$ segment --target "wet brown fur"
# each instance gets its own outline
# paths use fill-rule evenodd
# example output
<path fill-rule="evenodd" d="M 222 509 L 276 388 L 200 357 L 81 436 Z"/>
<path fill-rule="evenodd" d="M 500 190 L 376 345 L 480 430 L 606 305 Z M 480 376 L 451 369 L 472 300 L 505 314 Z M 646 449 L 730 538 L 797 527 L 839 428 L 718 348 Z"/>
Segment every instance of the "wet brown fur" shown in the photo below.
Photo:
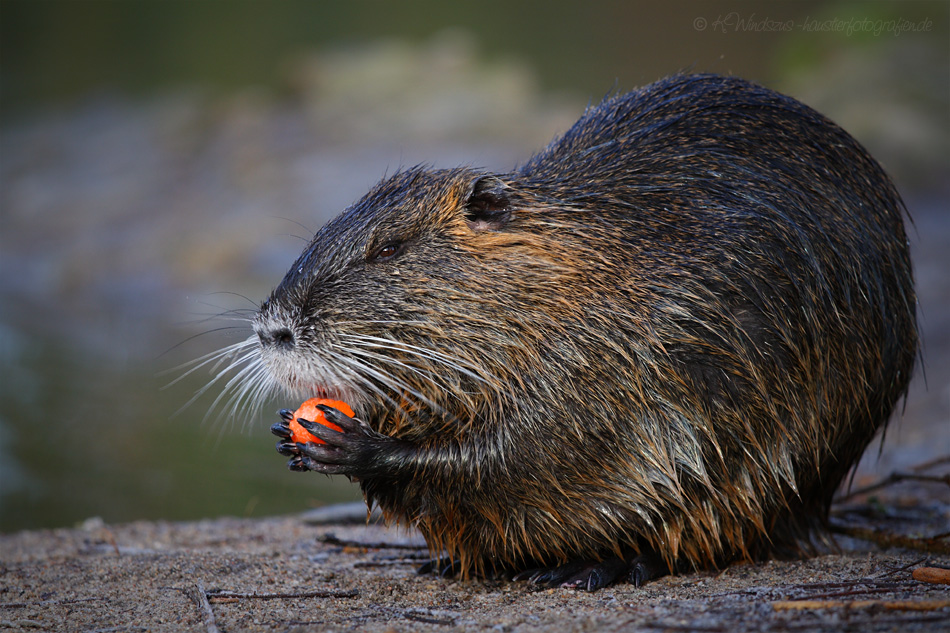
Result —
<path fill-rule="evenodd" d="M 317 391 L 344 397 L 375 430 L 413 446 L 412 458 L 394 465 L 390 473 L 361 480 L 367 500 L 380 506 L 389 520 L 418 526 L 432 549 L 459 558 L 465 571 L 479 573 L 654 551 L 674 569 L 710 568 L 735 560 L 810 553 L 813 531 L 825 520 L 833 492 L 906 392 L 917 349 L 914 289 L 899 196 L 879 165 L 845 131 L 796 101 L 736 78 L 684 74 L 593 106 L 570 131 L 513 173 L 492 175 L 473 169 L 408 169 L 388 178 L 320 232 L 260 313 L 260 328 L 286 323 L 297 336 L 293 353 L 263 355 L 277 380 L 308 396 Z M 373 256 L 386 244 L 399 245 L 399 255 L 385 262 Z M 385 338 L 378 348 L 345 336 Z"/>

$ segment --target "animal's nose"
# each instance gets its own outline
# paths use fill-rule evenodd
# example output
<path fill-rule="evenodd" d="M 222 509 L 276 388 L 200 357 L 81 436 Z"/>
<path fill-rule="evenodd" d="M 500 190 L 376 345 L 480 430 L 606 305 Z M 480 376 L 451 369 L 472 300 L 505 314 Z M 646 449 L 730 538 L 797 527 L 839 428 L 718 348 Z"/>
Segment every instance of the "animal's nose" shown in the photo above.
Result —
<path fill-rule="evenodd" d="M 295 338 L 293 333 L 289 328 L 280 326 L 272 328 L 262 328 L 257 331 L 262 347 L 271 347 L 287 351 L 293 349 L 295 345 Z"/>

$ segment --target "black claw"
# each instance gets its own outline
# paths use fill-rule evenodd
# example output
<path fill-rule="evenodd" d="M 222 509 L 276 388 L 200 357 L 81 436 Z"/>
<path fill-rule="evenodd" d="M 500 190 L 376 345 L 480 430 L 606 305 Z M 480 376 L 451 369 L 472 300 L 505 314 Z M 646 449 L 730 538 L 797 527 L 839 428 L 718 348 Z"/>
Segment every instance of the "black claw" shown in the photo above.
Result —
<path fill-rule="evenodd" d="M 347 433 L 338 431 L 326 425 L 302 419 L 298 419 L 298 423 L 306 430 L 326 444 L 335 448 L 342 448 L 347 441 L 352 442 L 358 439 L 352 434 L 346 437 Z M 322 444 L 318 443 L 316 444 L 322 446 Z"/>
<path fill-rule="evenodd" d="M 448 558 L 428 561 L 418 568 L 417 573 L 420 575 L 435 574 L 443 578 L 448 578 L 456 576 L 461 570 L 461 561 Z"/>
<path fill-rule="evenodd" d="M 283 439 L 276 444 L 277 452 L 284 456 L 293 456 L 299 453 L 295 443 L 289 439 Z"/>
<path fill-rule="evenodd" d="M 355 421 L 355 419 L 348 416 L 336 409 L 325 405 L 319 404 L 317 407 L 324 415 L 325 420 L 341 428 L 346 432 L 358 428 L 359 423 Z"/>
<path fill-rule="evenodd" d="M 329 420 L 331 417 L 335 419 L 339 418 L 343 415 L 338 409 L 322 404 L 317 404 L 316 406 L 319 410 L 323 412 L 325 417 Z"/>
<path fill-rule="evenodd" d="M 637 556 L 630 562 L 628 580 L 638 588 L 651 580 L 657 579 L 670 573 L 669 567 L 660 557 L 653 553 L 648 553 Z"/>
<path fill-rule="evenodd" d="M 583 561 L 575 561 L 558 566 L 547 568 L 536 568 L 527 570 L 515 575 L 514 580 L 525 580 L 532 584 L 554 587 L 560 585 L 576 575 L 589 564 Z"/>
<path fill-rule="evenodd" d="M 287 462 L 288 467 L 291 471 L 300 472 L 305 472 L 309 470 L 302 460 L 306 459 L 299 455 L 297 455 Z"/>
<path fill-rule="evenodd" d="M 284 438 L 288 438 L 292 435 L 289 427 L 286 423 L 282 422 L 278 422 L 271 426 L 270 429 L 271 433 L 277 436 Z"/>
<path fill-rule="evenodd" d="M 443 578 L 451 578 L 456 576 L 461 570 L 461 562 L 458 560 L 454 560 L 443 566 L 439 572 L 439 576 Z"/>
<path fill-rule="evenodd" d="M 546 584 L 546 580 L 542 577 L 549 575 L 552 570 L 547 568 L 530 568 L 517 573 L 516 573 L 511 576 L 511 581 L 525 581 L 534 584 Z"/>
<path fill-rule="evenodd" d="M 528 581 L 532 584 L 551 586 L 558 584 L 558 577 L 556 574 L 556 569 L 544 569 L 540 570 L 534 570 L 528 577 Z"/>
<path fill-rule="evenodd" d="M 649 572 L 639 563 L 634 565 L 631 570 L 629 580 L 637 588 L 639 588 L 649 580 Z"/>
<path fill-rule="evenodd" d="M 294 412 L 288 409 L 282 409 L 278 411 L 278 415 L 284 420 L 288 423 L 292 421 L 294 416 Z"/>

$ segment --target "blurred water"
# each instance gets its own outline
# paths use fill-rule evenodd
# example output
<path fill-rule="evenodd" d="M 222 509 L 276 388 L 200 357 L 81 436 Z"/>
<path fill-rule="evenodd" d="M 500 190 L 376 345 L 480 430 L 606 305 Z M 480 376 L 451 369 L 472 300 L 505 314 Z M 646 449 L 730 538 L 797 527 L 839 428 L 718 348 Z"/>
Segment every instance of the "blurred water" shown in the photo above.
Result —
<path fill-rule="evenodd" d="M 134 98 L 126 92 L 95 91 L 60 108 L 17 113 L 0 127 L 0 530 L 63 525 L 98 515 L 111 522 L 147 518 L 182 519 L 225 514 L 256 515 L 279 513 L 358 496 L 357 488 L 343 480 L 288 472 L 273 447 L 271 411 L 297 403 L 266 402 L 264 418 L 205 418 L 218 388 L 180 410 L 212 376 L 203 369 L 170 386 L 185 363 L 250 335 L 247 325 L 228 316 L 252 309 L 280 279 L 310 234 L 397 166 L 427 163 L 440 166 L 466 164 L 506 171 L 569 126 L 588 102 L 613 86 L 612 69 L 598 66 L 628 35 L 602 25 L 605 48 L 588 51 L 597 91 L 551 92 L 538 77 L 552 73 L 512 59 L 489 58 L 465 32 L 451 31 L 419 42 L 391 38 L 287 58 L 285 88 L 249 87 L 220 90 L 169 88 Z M 915 381 L 904 422 L 891 433 L 882 460 L 866 460 L 865 471 L 875 473 L 950 450 L 950 329 L 947 275 L 950 263 L 946 190 L 926 184 L 950 174 L 926 152 L 945 159 L 946 119 L 937 116 L 937 128 L 908 155 L 889 125 L 872 125 L 861 140 L 885 149 L 901 179 L 919 184 L 924 194 L 910 198 L 919 231 L 914 240 L 928 359 L 928 390 Z M 715 48 L 689 27 L 700 5 L 685 3 L 674 12 L 679 36 L 703 67 L 766 79 L 762 39 L 725 39 Z M 625 89 L 686 66 L 678 50 L 645 62 L 624 61 L 642 69 L 616 80 Z M 820 72 L 787 77 L 793 95 L 809 87 L 810 103 L 834 95 L 839 79 L 830 72 L 823 82 Z M 934 130 L 931 110 L 911 106 L 896 119 L 889 112 L 874 120 Z M 724 69 L 718 56 L 723 51 L 747 51 L 755 64 L 744 67 L 735 54 Z M 836 60 L 832 50 L 824 67 L 854 77 L 854 65 Z M 544 45 L 563 56 L 564 37 Z M 835 102 L 813 103 L 835 117 Z M 857 65 L 872 74 L 884 64 Z M 551 27 L 561 34 L 571 21 Z"/>
<path fill-rule="evenodd" d="M 353 201 L 386 172 L 408 163 L 473 164 L 505 170 L 571 123 L 583 106 L 566 107 L 529 90 L 501 105 L 492 103 L 499 86 L 523 84 L 520 67 L 506 65 L 475 67 L 465 42 L 437 40 L 429 47 L 372 46 L 345 56 L 306 59 L 299 72 L 300 89 L 320 91 L 320 100 L 283 101 L 256 89 L 215 97 L 192 90 L 142 100 L 101 93 L 68 110 L 40 115 L 0 128 L 0 200 L 3 228 L 0 238 L 0 356 L 4 369 L 0 400 L 0 529 L 59 525 L 97 514 L 109 521 L 236 514 L 271 514 L 359 496 L 357 488 L 344 481 L 287 472 L 269 430 L 276 410 L 296 402 L 264 403 L 265 418 L 229 417 L 226 405 L 208 412 L 221 389 L 219 385 L 179 411 L 213 377 L 208 367 L 180 379 L 188 362 L 247 337 L 251 332 L 242 318 L 279 280 L 314 230 Z M 393 94 L 386 107 L 364 108 L 357 118 L 347 113 L 354 95 L 335 86 L 348 78 L 375 73 L 383 63 L 389 75 L 422 74 L 428 83 L 415 82 L 415 97 L 429 89 L 427 113 L 412 98 L 393 108 L 397 87 L 376 86 Z"/>

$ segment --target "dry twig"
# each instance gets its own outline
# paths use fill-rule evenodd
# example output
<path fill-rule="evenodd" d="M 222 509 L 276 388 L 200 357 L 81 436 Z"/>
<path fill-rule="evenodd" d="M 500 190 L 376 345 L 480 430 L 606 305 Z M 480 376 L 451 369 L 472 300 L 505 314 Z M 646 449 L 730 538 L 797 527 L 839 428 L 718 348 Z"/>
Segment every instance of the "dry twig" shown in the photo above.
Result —
<path fill-rule="evenodd" d="M 829 527 L 830 531 L 840 534 L 874 543 L 883 548 L 896 547 L 926 552 L 932 554 L 950 554 L 950 542 L 945 541 L 950 534 L 943 533 L 930 537 L 924 537 L 916 538 L 863 527 L 841 525 L 832 523 Z"/>
<path fill-rule="evenodd" d="M 281 599 L 316 598 L 354 598 L 359 596 L 359 592 L 355 590 L 342 591 L 324 590 L 303 592 L 281 593 L 283 592 L 271 593 L 258 593 L 254 592 L 248 593 L 235 592 L 220 590 L 214 590 L 208 593 L 208 598 L 215 602 L 228 602 L 246 599 L 266 600 Z"/>
<path fill-rule="evenodd" d="M 888 610 L 913 611 L 934 611 L 950 607 L 950 600 L 897 600 L 893 601 L 881 600 L 856 600 L 852 601 L 830 600 L 795 600 L 777 601 L 772 603 L 773 609 L 777 611 L 792 610 L 845 609 L 855 609 L 878 608 Z"/>
<path fill-rule="evenodd" d="M 198 605 L 205 617 L 205 625 L 207 633 L 218 633 L 219 631 L 212 608 L 208 599 L 208 594 L 201 583 L 196 583 L 195 588 L 195 598 Z"/>
<path fill-rule="evenodd" d="M 397 549 L 420 550 L 426 550 L 427 546 L 423 544 L 390 543 L 384 542 L 364 542 L 352 540 L 342 539 L 331 533 L 328 533 L 317 538 L 319 541 L 326 544 L 335 545 L 346 547 L 352 547 L 368 549 Z"/>
<path fill-rule="evenodd" d="M 944 484 L 950 487 L 950 474 L 943 475 L 939 476 L 935 475 L 925 475 L 910 473 L 892 472 L 889 476 L 882 480 L 873 484 L 851 491 L 834 501 L 838 504 L 862 495 L 905 481 L 914 481 L 928 483 Z"/>

